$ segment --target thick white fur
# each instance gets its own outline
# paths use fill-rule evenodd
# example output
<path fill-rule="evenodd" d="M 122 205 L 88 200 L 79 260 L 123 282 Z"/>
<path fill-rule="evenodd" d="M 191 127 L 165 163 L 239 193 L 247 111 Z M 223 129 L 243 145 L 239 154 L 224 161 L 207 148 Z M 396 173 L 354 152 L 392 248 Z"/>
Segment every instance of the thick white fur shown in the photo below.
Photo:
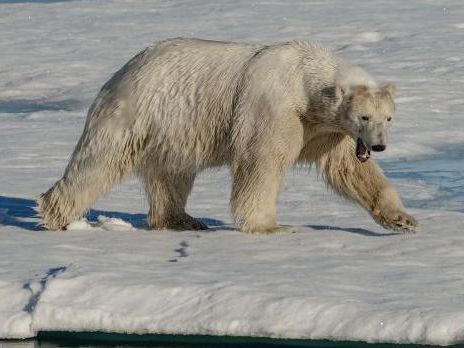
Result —
<path fill-rule="evenodd" d="M 278 230 L 276 219 L 276 202 L 284 174 L 289 167 L 297 163 L 315 163 L 328 184 L 338 193 L 358 203 L 373 215 L 375 220 L 387 227 L 403 226 L 397 222 L 414 220 L 404 212 L 397 194 L 372 160 L 362 164 L 355 156 L 352 131 L 344 120 L 350 109 L 349 89 L 355 85 L 377 88 L 372 78 L 360 68 L 337 58 L 328 50 L 313 44 L 294 42 L 265 46 L 217 42 L 194 39 L 171 39 L 149 47 L 134 57 L 105 84 L 90 108 L 84 130 L 62 178 L 39 199 L 39 211 L 48 229 L 64 229 L 69 223 L 78 218 L 103 194 L 124 176 L 134 172 L 143 179 L 150 204 L 148 221 L 151 228 L 198 229 L 207 227 L 184 212 L 186 203 L 197 173 L 205 168 L 230 165 L 233 177 L 231 204 L 234 217 L 241 229 L 248 232 L 270 232 Z"/>
<path fill-rule="evenodd" d="M 337 70 L 335 78 L 338 84 L 345 87 L 363 85 L 371 89 L 375 89 L 378 87 L 377 83 L 373 77 L 360 67 L 342 58 L 337 58 Z"/>

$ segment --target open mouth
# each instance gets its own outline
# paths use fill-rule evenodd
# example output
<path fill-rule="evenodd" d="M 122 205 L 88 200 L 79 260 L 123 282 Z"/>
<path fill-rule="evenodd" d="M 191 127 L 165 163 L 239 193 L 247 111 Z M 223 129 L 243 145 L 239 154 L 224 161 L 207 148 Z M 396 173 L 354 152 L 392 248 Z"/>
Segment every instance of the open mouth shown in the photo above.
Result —
<path fill-rule="evenodd" d="M 363 162 L 367 161 L 370 157 L 370 151 L 365 144 L 361 138 L 357 138 L 356 155 L 357 158 L 362 162 Z"/>

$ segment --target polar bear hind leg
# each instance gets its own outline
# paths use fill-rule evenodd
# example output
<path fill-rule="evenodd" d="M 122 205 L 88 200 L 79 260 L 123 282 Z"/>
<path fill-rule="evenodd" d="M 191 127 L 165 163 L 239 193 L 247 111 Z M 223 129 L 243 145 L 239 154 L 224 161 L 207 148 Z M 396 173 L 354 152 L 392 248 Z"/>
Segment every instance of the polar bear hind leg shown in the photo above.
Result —
<path fill-rule="evenodd" d="M 142 166 L 140 169 L 140 174 L 143 180 L 148 198 L 149 204 L 148 224 L 151 229 L 195 230 L 204 230 L 208 229 L 207 225 L 200 221 L 192 217 L 185 212 L 185 207 L 194 182 L 195 176 L 195 172 L 167 172 L 162 169 L 155 168 L 154 166 Z"/>
<path fill-rule="evenodd" d="M 38 201 L 38 213 L 42 217 L 44 227 L 53 230 L 64 230 L 68 224 L 74 221 L 83 215 L 99 197 L 110 190 L 114 184 L 120 181 L 126 174 L 130 173 L 143 147 L 143 140 L 134 138 L 129 132 L 115 136 L 106 129 L 95 132 L 84 132 L 75 150 L 62 178 L 55 183 L 47 192 L 41 195 Z"/>

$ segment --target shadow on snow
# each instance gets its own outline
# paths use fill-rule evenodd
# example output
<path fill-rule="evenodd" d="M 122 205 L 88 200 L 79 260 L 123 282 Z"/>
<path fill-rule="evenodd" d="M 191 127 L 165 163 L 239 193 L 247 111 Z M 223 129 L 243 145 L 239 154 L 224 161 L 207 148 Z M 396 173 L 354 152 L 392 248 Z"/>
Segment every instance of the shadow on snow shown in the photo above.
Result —
<path fill-rule="evenodd" d="M 44 229 L 40 225 L 40 221 L 36 211 L 37 206 L 36 201 L 30 199 L 2 196 L 0 196 L 0 225 L 17 227 L 32 231 L 39 231 Z M 113 211 L 90 209 L 86 216 L 89 222 L 97 222 L 100 215 L 112 218 L 117 218 L 129 223 L 133 226 L 140 229 L 148 229 L 146 221 L 148 215 L 139 213 L 128 213 Z M 308 227 L 314 230 L 329 230 L 342 231 L 354 234 L 357 234 L 369 237 L 382 237 L 394 235 L 398 233 L 379 233 L 361 228 L 348 228 L 336 226 L 320 225 L 306 225 L 303 227 Z M 200 220 L 214 230 L 221 229 L 229 230 L 230 226 L 219 220 L 205 217 L 201 217 Z"/>
<path fill-rule="evenodd" d="M 67 111 L 71 111 L 79 109 L 83 107 L 83 103 L 81 101 L 73 99 L 61 100 L 38 100 L 18 99 L 13 100 L 0 100 L 0 113 L 29 113 L 43 111 L 58 111 L 62 110 Z"/>
<path fill-rule="evenodd" d="M 318 230 L 319 231 L 323 230 L 332 231 L 339 231 L 348 232 L 353 234 L 357 234 L 370 237 L 383 237 L 401 234 L 401 233 L 396 232 L 384 233 L 379 233 L 371 231 L 366 229 L 360 228 L 345 228 L 336 226 L 320 225 L 305 225 L 305 227 L 308 227 L 314 230 Z"/>
<path fill-rule="evenodd" d="M 1 0 L 0 3 L 1 4 L 8 4 L 27 3 L 54 3 L 72 1 L 70 0 Z"/>
<path fill-rule="evenodd" d="M 40 225 L 40 221 L 36 209 L 37 205 L 36 201 L 30 199 L 2 196 L 0 196 L 0 225 L 17 227 L 33 231 L 39 231 L 44 229 Z M 138 213 L 129 213 L 91 209 L 86 215 L 87 220 L 91 222 L 98 222 L 98 216 L 102 215 L 111 218 L 117 218 L 129 223 L 133 226 L 140 229 L 147 229 L 147 222 L 146 224 L 147 215 Z M 223 221 L 205 217 L 198 218 L 210 227 L 219 228 L 226 225 Z"/>

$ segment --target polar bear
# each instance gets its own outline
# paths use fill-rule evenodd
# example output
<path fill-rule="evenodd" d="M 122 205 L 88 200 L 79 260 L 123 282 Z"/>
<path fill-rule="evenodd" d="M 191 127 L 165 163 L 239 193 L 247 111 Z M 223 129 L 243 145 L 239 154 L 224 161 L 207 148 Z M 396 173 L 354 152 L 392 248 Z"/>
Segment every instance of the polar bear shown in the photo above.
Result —
<path fill-rule="evenodd" d="M 357 203 L 371 214 L 374 220 L 386 228 L 413 232 L 417 225 L 415 219 L 406 213 L 398 194 L 370 156 L 370 151 L 383 151 L 386 146 L 387 131 L 394 113 L 394 84 L 379 86 L 371 76 L 359 67 L 337 57 L 329 50 L 312 43 L 290 42 L 268 45 L 260 45 L 177 38 L 158 43 L 143 50 L 122 67 L 102 88 L 89 110 L 83 133 L 61 178 L 38 200 L 38 210 L 47 229 L 65 229 L 68 224 L 83 215 L 97 199 L 123 177 L 131 173 L 139 175 L 144 183 L 149 202 L 148 224 L 150 228 L 183 230 L 208 228 L 205 224 L 187 214 L 185 208 L 196 174 L 206 168 L 229 165 L 233 180 L 231 199 L 232 213 L 239 228 L 245 232 L 273 232 L 283 230 L 276 222 L 276 204 L 282 181 L 288 168 L 295 164 L 314 163 L 327 184 L 340 195 Z"/>

